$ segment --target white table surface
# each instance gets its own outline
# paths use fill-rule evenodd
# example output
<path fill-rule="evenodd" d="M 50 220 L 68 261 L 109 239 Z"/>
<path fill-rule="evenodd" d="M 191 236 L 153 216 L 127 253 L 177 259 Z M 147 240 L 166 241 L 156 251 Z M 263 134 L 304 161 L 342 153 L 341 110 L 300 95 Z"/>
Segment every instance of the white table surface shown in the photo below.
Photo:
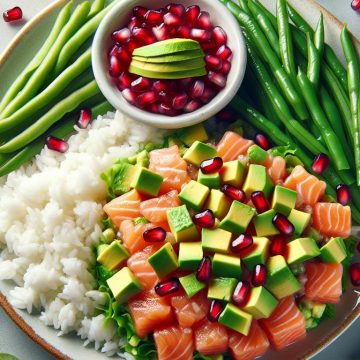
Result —
<path fill-rule="evenodd" d="M 29 338 L 9 319 L 0 307 L 0 353 L 10 353 L 16 356 L 21 360 L 48 360 L 53 358 Z M 360 360 L 360 318 L 343 335 L 314 359 L 318 360 Z M 351 0 L 318 0 L 318 2 L 328 9 L 341 20 L 348 23 L 350 30 L 360 39 L 360 14 L 353 11 L 350 6 Z M 50 0 L 0 0 L 0 15 L 5 10 L 14 6 L 19 6 L 23 8 L 25 19 L 30 19 L 52 1 Z M 0 52 L 5 48 L 7 44 L 21 27 L 21 25 L 15 25 L 5 24 L 0 17 Z M 217 0 L 208 0 L 212 2 Z"/>

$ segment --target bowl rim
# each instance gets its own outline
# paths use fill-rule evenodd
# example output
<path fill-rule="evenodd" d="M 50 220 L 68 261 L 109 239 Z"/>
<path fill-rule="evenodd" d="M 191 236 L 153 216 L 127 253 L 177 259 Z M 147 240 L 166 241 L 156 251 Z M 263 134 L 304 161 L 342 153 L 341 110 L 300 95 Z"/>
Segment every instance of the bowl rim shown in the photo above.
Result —
<path fill-rule="evenodd" d="M 231 62 L 232 66 L 227 78 L 227 84 L 209 103 L 190 113 L 183 114 L 173 117 L 160 114 L 154 114 L 136 107 L 123 99 L 119 91 L 114 84 L 110 83 L 108 73 L 104 70 L 103 61 L 104 57 L 103 50 L 103 43 L 108 36 L 111 29 L 114 18 L 121 16 L 127 16 L 126 12 L 122 14 L 122 9 L 130 7 L 142 2 L 145 0 L 123 0 L 115 5 L 104 18 L 101 22 L 95 34 L 92 51 L 92 66 L 95 78 L 101 91 L 114 108 L 122 112 L 126 115 L 137 120 L 157 127 L 170 129 L 190 126 L 201 122 L 210 118 L 223 109 L 233 98 L 239 89 L 244 78 L 245 74 L 247 59 L 247 54 L 245 40 L 239 25 L 233 16 L 221 2 L 215 1 L 210 3 L 221 15 L 221 22 L 226 24 L 225 28 L 230 29 L 231 34 L 226 30 L 228 37 L 232 36 L 232 41 L 234 45 L 231 50 L 238 55 L 232 57 Z M 206 0 L 201 0 L 199 2 L 200 8 L 202 3 L 206 4 Z"/>

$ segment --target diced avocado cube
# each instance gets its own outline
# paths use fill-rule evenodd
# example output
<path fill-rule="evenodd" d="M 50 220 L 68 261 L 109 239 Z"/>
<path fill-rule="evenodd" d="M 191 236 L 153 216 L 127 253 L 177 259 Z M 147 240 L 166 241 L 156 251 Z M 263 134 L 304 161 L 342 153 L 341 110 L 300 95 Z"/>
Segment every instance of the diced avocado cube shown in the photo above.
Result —
<path fill-rule="evenodd" d="M 345 245 L 343 239 L 339 237 L 332 237 L 326 244 L 320 248 L 320 259 L 324 262 L 340 263 L 346 258 L 347 254 Z"/>
<path fill-rule="evenodd" d="M 258 145 L 254 144 L 255 145 L 250 146 L 247 151 L 247 155 L 250 161 L 250 162 L 260 164 L 265 162 L 268 156 L 268 153 Z"/>
<path fill-rule="evenodd" d="M 149 155 L 148 151 L 144 149 L 145 150 L 143 150 L 137 154 L 129 158 L 129 161 L 130 163 L 138 166 L 147 168 L 149 165 Z"/>
<path fill-rule="evenodd" d="M 209 174 L 205 174 L 200 170 L 199 169 L 197 181 L 201 184 L 206 186 L 212 189 L 219 189 L 221 185 L 221 181 L 219 173 Z"/>
<path fill-rule="evenodd" d="M 239 257 L 217 253 L 213 256 L 212 265 L 212 272 L 214 276 L 220 277 L 239 278 L 242 272 L 241 265 L 241 261 Z"/>
<path fill-rule="evenodd" d="M 276 213 L 273 209 L 272 209 L 263 213 L 256 215 L 254 219 L 254 224 L 257 236 L 270 236 L 279 234 L 279 232 L 274 226 L 272 221 Z"/>
<path fill-rule="evenodd" d="M 211 146 L 206 144 L 196 140 L 186 152 L 183 157 L 183 159 L 200 168 L 200 164 L 205 160 L 211 159 L 217 156 L 217 151 Z"/>
<path fill-rule="evenodd" d="M 232 185 L 236 187 L 238 187 L 242 186 L 245 177 L 246 167 L 240 161 L 236 160 L 233 161 L 225 162 L 220 172 L 221 178 L 223 183 L 226 184 Z"/>
<path fill-rule="evenodd" d="M 264 287 L 260 286 L 259 287 L 255 287 L 251 289 L 249 300 L 243 308 L 246 312 L 250 313 L 256 320 L 261 319 L 270 317 L 270 316 L 278 304 L 278 300 Z"/>
<path fill-rule="evenodd" d="M 171 231 L 175 238 L 177 242 L 193 241 L 197 239 L 199 235 L 197 230 L 185 205 L 181 205 L 183 206 L 172 208 L 167 210 L 167 218 Z"/>
<path fill-rule="evenodd" d="M 222 324 L 229 328 L 234 330 L 246 336 L 249 334 L 250 329 L 253 317 L 252 315 L 244 311 L 232 304 L 228 303 L 223 311 L 220 316 L 218 321 Z"/>
<path fill-rule="evenodd" d="M 208 140 L 208 135 L 203 125 L 204 124 L 198 124 L 196 125 L 181 129 L 178 134 L 179 139 L 183 142 L 189 147 L 196 141 L 204 142 Z"/>
<path fill-rule="evenodd" d="M 201 237 L 202 239 L 202 247 L 204 251 L 224 253 L 228 253 L 232 236 L 231 232 L 226 231 L 219 228 L 215 229 L 209 229 L 203 228 Z"/>
<path fill-rule="evenodd" d="M 101 254 L 101 253 L 105 251 L 105 249 L 109 247 L 109 245 L 107 244 L 100 244 L 96 249 L 97 259 Z"/>
<path fill-rule="evenodd" d="M 125 162 L 121 162 L 121 163 L 113 165 L 108 171 L 101 176 L 107 183 L 107 184 L 111 186 L 113 194 L 118 196 L 128 192 L 131 190 L 131 184 L 133 180 L 134 176 L 136 172 L 136 168 L 135 166 Z"/>
<path fill-rule="evenodd" d="M 111 244 L 106 246 L 106 248 L 102 251 L 101 252 L 97 258 L 97 261 L 111 271 L 117 268 L 129 257 L 129 253 L 126 248 L 122 245 L 121 244 L 119 240 L 114 240 Z"/>
<path fill-rule="evenodd" d="M 321 319 L 323 315 L 326 308 L 326 304 L 318 303 L 314 303 L 313 306 L 312 310 L 312 314 L 313 318 L 317 319 Z"/>
<path fill-rule="evenodd" d="M 135 174 L 132 182 L 131 187 L 145 194 L 153 196 L 157 196 L 159 192 L 163 179 L 161 176 L 143 167 L 139 167 Z"/>
<path fill-rule="evenodd" d="M 297 196 L 297 192 L 279 185 L 277 187 L 276 185 L 273 195 L 272 204 L 272 208 L 277 212 L 281 213 L 287 217 L 290 213 L 293 208 L 294 209 L 296 202 Z"/>
<path fill-rule="evenodd" d="M 199 182 L 192 180 L 184 186 L 178 197 L 183 203 L 192 208 L 198 211 L 200 211 L 204 204 L 208 196 L 210 191 L 208 187 L 199 183 Z"/>
<path fill-rule="evenodd" d="M 243 186 L 243 190 L 249 198 L 252 192 L 258 191 L 262 191 L 266 197 L 269 197 L 273 190 L 274 186 L 270 178 L 267 173 L 266 169 L 263 165 L 250 164 L 246 178 Z"/>
<path fill-rule="evenodd" d="M 178 278 L 181 284 L 189 298 L 190 298 L 195 295 L 206 287 L 206 284 L 202 283 L 197 280 L 195 272 L 191 274 Z"/>
<path fill-rule="evenodd" d="M 270 242 L 268 238 L 264 237 L 253 237 L 253 244 L 249 252 L 246 256 L 242 257 L 242 260 L 250 271 L 252 271 L 257 264 L 266 264 L 267 258 L 268 258 Z"/>
<path fill-rule="evenodd" d="M 288 254 L 287 261 L 289 265 L 290 265 L 305 261 L 320 255 L 320 251 L 315 241 L 312 238 L 306 237 L 304 238 L 299 238 L 292 241 L 288 244 Z"/>
<path fill-rule="evenodd" d="M 203 251 L 201 242 L 182 242 L 184 243 L 180 243 L 179 248 L 179 259 L 178 257 L 180 268 L 186 270 L 196 270 L 203 257 Z"/>
<path fill-rule="evenodd" d="M 244 232 L 247 228 L 252 219 L 255 214 L 255 210 L 254 208 L 235 200 L 233 201 L 229 210 L 227 214 L 224 218 L 220 223 L 219 228 L 235 233 L 239 234 Z"/>
<path fill-rule="evenodd" d="M 219 190 L 213 189 L 212 189 L 204 208 L 212 210 L 214 214 L 217 218 L 222 219 L 227 213 L 228 212 L 231 205 L 230 201 L 227 198 L 224 193 Z"/>
<path fill-rule="evenodd" d="M 238 279 L 232 278 L 218 277 L 220 278 L 213 278 L 210 282 L 208 289 L 208 298 L 218 300 L 229 302 L 231 301 L 232 295 L 234 291 L 238 281 Z"/>
<path fill-rule="evenodd" d="M 266 286 L 269 291 L 279 299 L 286 297 L 295 293 L 301 289 L 301 285 L 293 274 L 288 266 L 284 257 L 280 255 L 278 255 L 269 258 L 266 265 L 268 273 L 267 275 Z"/>
<path fill-rule="evenodd" d="M 304 212 L 294 209 L 292 209 L 288 217 L 288 219 L 293 225 L 295 229 L 295 234 L 297 235 L 301 235 L 309 224 L 310 223 L 311 215 L 308 213 Z"/>
<path fill-rule="evenodd" d="M 134 275 L 128 267 L 124 267 L 107 280 L 107 283 L 114 297 L 120 304 L 124 303 L 128 300 L 133 296 L 142 291 L 142 287 Z"/>
<path fill-rule="evenodd" d="M 161 248 L 148 258 L 148 262 L 152 267 L 160 279 L 164 277 L 177 269 L 179 266 L 178 260 L 175 251 L 170 243 L 166 243 L 165 245 L 161 247 Z"/>

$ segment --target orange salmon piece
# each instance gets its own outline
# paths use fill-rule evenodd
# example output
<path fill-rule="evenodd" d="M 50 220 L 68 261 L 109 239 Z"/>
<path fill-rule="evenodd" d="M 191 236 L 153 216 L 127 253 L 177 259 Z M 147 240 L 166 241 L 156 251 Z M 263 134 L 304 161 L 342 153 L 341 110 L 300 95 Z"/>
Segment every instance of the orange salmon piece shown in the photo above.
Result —
<path fill-rule="evenodd" d="M 255 143 L 251 140 L 245 139 L 240 135 L 236 133 L 231 131 L 226 131 L 219 143 L 218 142 L 217 147 L 218 156 L 222 158 L 224 162 L 226 162 L 237 159 L 239 155 L 246 155 L 247 151 L 250 146 Z"/>
<path fill-rule="evenodd" d="M 306 271 L 307 281 L 305 284 L 305 296 L 309 299 L 317 302 L 326 303 L 338 303 L 342 294 L 342 280 L 343 268 L 342 264 L 332 263 L 306 263 Z"/>
<path fill-rule="evenodd" d="M 170 326 L 154 331 L 154 338 L 157 351 L 158 360 L 193 360 L 193 355 L 194 347 L 192 330 L 189 328 L 181 328 L 177 326 Z"/>
<path fill-rule="evenodd" d="M 282 184 L 285 179 L 288 175 L 286 168 L 286 163 L 285 159 L 279 156 L 272 157 L 270 154 L 267 159 L 265 163 L 265 167 L 267 168 L 267 172 L 270 178 L 276 186 L 277 185 Z"/>
<path fill-rule="evenodd" d="M 344 206 L 338 203 L 317 203 L 313 208 L 313 227 L 322 234 L 328 236 L 347 238 L 351 233 L 351 210 L 349 206 Z"/>
<path fill-rule="evenodd" d="M 292 296 L 281 299 L 278 305 L 272 314 L 268 319 L 258 320 L 264 330 L 271 344 L 276 350 L 280 350 L 293 343 L 302 339 L 306 336 L 305 319 L 295 303 L 294 298 Z"/>

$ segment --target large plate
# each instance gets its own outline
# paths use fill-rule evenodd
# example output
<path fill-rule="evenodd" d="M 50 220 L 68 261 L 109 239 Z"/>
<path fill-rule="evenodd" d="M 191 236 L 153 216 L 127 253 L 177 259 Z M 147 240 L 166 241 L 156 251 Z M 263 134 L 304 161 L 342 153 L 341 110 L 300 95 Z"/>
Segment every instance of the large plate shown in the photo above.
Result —
<path fill-rule="evenodd" d="M 47 327 L 40 322 L 37 316 L 32 316 L 23 311 L 16 310 L 8 303 L 7 298 L 14 284 L 4 281 L 0 281 L 0 304 L 16 324 L 37 343 L 58 359 L 83 359 L 96 360 L 105 359 L 106 357 L 92 349 L 83 347 L 80 339 L 74 336 L 58 337 L 55 331 L 51 328 Z M 60 7 L 66 0 L 57 0 L 31 20 L 14 39 L 10 45 L 0 57 L 0 98 L 16 73 L 17 69 L 21 69 L 33 56 L 36 50 L 43 41 Z M 360 309 L 359 292 L 349 290 L 344 295 L 341 302 L 337 307 L 337 315 L 335 319 L 325 322 L 310 334 L 306 339 L 291 346 L 281 352 L 268 352 L 265 358 L 279 360 L 293 358 L 310 358 L 327 346 L 345 331 L 360 315 Z M 312 0 L 289 0 L 306 19 L 314 26 L 321 10 L 324 14 L 326 25 L 326 40 L 335 50 L 339 57 L 343 60 L 339 39 L 341 22 Z M 274 10 L 276 0 L 261 0 L 265 5 Z M 356 42 L 359 54 L 360 54 L 360 43 Z"/>

